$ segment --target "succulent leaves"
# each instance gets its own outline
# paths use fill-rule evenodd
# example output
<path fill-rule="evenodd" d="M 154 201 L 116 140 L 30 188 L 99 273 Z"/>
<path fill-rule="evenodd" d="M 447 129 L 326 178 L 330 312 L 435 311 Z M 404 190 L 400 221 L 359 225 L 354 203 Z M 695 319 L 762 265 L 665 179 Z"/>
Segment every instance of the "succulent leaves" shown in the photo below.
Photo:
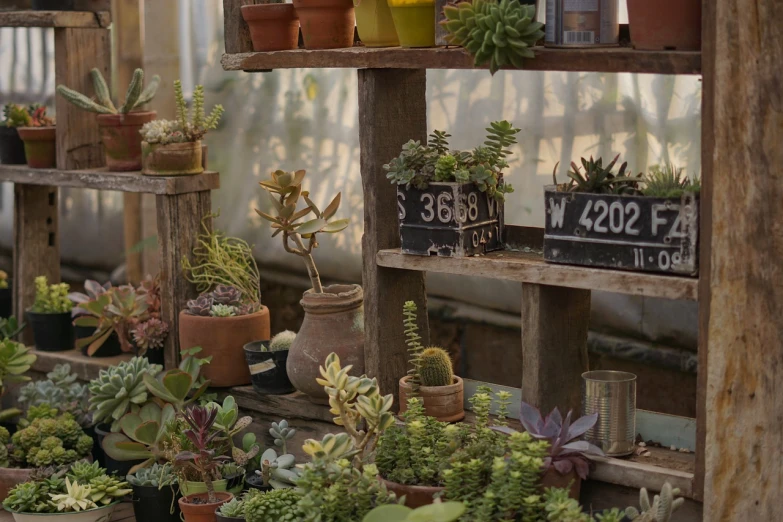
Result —
<path fill-rule="evenodd" d="M 84 110 L 101 114 L 127 114 L 151 101 L 157 90 L 160 80 L 158 75 L 153 76 L 146 89 L 142 89 L 144 76 L 142 69 L 135 70 L 128 88 L 125 101 L 118 110 L 112 101 L 109 88 L 100 70 L 93 68 L 90 73 L 97 101 L 63 85 L 57 85 L 57 92 L 71 103 Z"/>

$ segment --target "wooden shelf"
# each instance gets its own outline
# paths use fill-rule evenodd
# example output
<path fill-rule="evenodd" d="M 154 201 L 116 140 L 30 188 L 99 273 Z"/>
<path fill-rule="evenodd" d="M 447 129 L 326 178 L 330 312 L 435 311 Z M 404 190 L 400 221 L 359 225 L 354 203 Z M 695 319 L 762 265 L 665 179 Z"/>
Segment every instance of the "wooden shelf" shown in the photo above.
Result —
<path fill-rule="evenodd" d="M 596 290 L 649 297 L 655 297 L 679 300 L 697 300 L 698 292 L 698 279 L 691 278 L 612 270 L 546 263 L 540 254 L 509 251 L 494 252 L 481 257 L 452 258 L 432 256 L 419 256 L 402 254 L 399 249 L 380 250 L 377 255 L 377 264 L 382 267 L 421 271 L 477 276 L 504 280 L 581 289 Z"/>
<path fill-rule="evenodd" d="M 118 364 L 123 361 L 128 360 L 133 356 L 130 354 L 126 354 L 110 357 L 91 357 L 83 355 L 80 350 L 74 350 L 58 352 L 41 351 L 33 349 L 33 353 L 38 357 L 32 367 L 33 370 L 38 372 L 45 373 L 52 371 L 57 364 L 69 364 L 71 368 L 71 372 L 76 374 L 81 381 L 88 381 L 96 378 L 101 370 Z"/>
<path fill-rule="evenodd" d="M 600 457 L 591 457 L 594 467 L 588 479 L 638 489 L 643 487 L 653 491 L 659 491 L 664 483 L 668 481 L 672 486 L 681 490 L 680 495 L 689 498 L 694 498 L 693 485 L 695 466 L 695 453 L 682 453 L 663 448 L 646 448 L 651 452 L 649 457 L 634 456 L 627 459 Z"/>
<path fill-rule="evenodd" d="M 143 175 L 139 172 L 109 172 L 106 168 L 77 170 L 33 169 L 23 165 L 0 165 L 0 181 L 10 182 L 22 184 L 80 188 L 165 195 L 173 195 L 219 189 L 219 174 L 215 172 L 207 172 L 197 175 L 164 177 Z"/>
<path fill-rule="evenodd" d="M 224 54 L 221 61 L 224 70 L 264 71 L 275 69 L 302 68 L 350 68 L 363 69 L 368 68 L 385 69 L 389 68 L 412 69 L 475 69 L 473 57 L 460 47 L 419 49 L 355 47 L 351 48 L 328 50 L 308 50 L 302 49 L 286 51 Z M 524 70 L 551 71 L 620 72 L 670 74 L 701 74 L 701 52 L 663 51 L 638 51 L 628 47 L 588 49 L 556 49 L 535 47 L 536 59 L 526 60 Z"/>
<path fill-rule="evenodd" d="M 44 11 L 25 10 L 21 11 L 0 11 L 0 27 L 45 27 L 68 28 L 108 28 L 111 23 L 110 12 L 106 11 L 95 12 L 77 11 Z"/>

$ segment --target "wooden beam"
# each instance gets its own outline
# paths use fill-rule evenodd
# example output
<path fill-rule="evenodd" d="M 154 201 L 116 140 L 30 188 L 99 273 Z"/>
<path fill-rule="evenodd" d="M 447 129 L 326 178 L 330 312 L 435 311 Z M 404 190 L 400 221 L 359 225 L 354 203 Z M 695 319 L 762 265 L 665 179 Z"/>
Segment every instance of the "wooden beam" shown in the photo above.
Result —
<path fill-rule="evenodd" d="M 393 393 L 397 398 L 398 380 L 407 373 L 407 355 L 403 332 L 402 311 L 404 302 L 410 300 L 417 302 L 419 309 L 419 332 L 425 345 L 429 339 L 429 328 L 426 310 L 425 276 L 422 272 L 384 268 L 377 265 L 376 256 L 380 249 L 399 247 L 400 241 L 397 208 L 396 187 L 388 183 L 381 165 L 398 155 L 402 145 L 411 139 L 426 141 L 426 75 L 424 70 L 371 70 L 358 70 L 360 160 L 364 199 L 364 233 L 362 242 L 363 262 L 363 285 L 365 300 L 365 371 L 369 377 L 376 377 L 384 394 Z"/>
<path fill-rule="evenodd" d="M 708 19 L 706 51 L 714 65 L 711 88 L 704 102 L 711 104 L 713 119 L 702 124 L 712 132 L 703 154 L 713 156 L 708 165 L 709 195 L 712 199 L 709 263 L 709 294 L 703 302 L 702 320 L 708 327 L 700 332 L 709 349 L 706 367 L 706 393 L 704 521 L 716 522 L 744 520 L 783 520 L 783 503 L 779 500 L 783 485 L 783 392 L 783 272 L 783 174 L 779 168 L 783 161 L 783 100 L 780 89 L 783 84 L 783 32 L 779 26 L 783 16 L 783 3 L 778 0 L 714 0 Z"/>
<path fill-rule="evenodd" d="M 111 23 L 111 15 L 107 12 L 52 11 L 19 10 L 21 11 L 0 11 L 0 27 L 42 27 L 73 28 L 108 28 Z"/>
<path fill-rule="evenodd" d="M 244 20 L 241 13 L 241 6 L 246 5 L 253 5 L 257 3 L 267 3 L 254 0 L 223 0 L 225 53 L 238 53 L 253 52 L 252 42 L 248 25 Z"/>

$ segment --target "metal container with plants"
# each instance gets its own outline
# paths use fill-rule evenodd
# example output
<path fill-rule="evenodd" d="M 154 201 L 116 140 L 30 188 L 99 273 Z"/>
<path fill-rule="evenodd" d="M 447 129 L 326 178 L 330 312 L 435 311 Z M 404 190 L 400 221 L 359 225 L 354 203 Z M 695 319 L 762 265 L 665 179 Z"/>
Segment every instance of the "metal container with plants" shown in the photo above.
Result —
<path fill-rule="evenodd" d="M 106 165 L 110 171 L 137 171 L 141 169 L 141 139 L 138 133 L 144 124 L 155 119 L 156 111 L 143 111 L 143 106 L 149 103 L 155 97 L 161 78 L 155 74 L 145 89 L 143 86 L 144 74 L 142 69 L 135 70 L 127 90 L 124 103 L 115 105 L 111 98 L 110 90 L 100 70 L 93 68 L 90 73 L 94 88 L 96 101 L 64 85 L 57 85 L 57 92 L 67 101 L 84 110 L 96 113 L 102 141 L 104 148 Z"/>
<path fill-rule="evenodd" d="M 27 321 L 32 327 L 35 344 L 37 349 L 43 351 L 65 351 L 74 349 L 74 335 L 71 320 L 71 311 L 74 303 L 68 298 L 69 288 L 68 283 L 49 284 L 46 276 L 39 276 L 34 279 L 35 289 L 35 296 L 33 304 L 26 312 Z"/>
<path fill-rule="evenodd" d="M 257 341 L 249 343 L 244 346 L 245 358 L 250 372 L 252 384 L 256 392 L 262 395 L 279 395 L 291 393 L 296 391 L 287 375 L 287 360 L 290 349 L 296 337 L 296 333 L 288 330 L 276 334 L 270 341 Z"/>
<path fill-rule="evenodd" d="M 567 183 L 558 184 L 553 172 L 554 185 L 545 187 L 545 201 L 546 215 L 544 245 L 544 259 L 549 262 L 692 276 L 698 275 L 698 226 L 700 181 L 683 175 L 682 170 L 671 165 L 651 167 L 647 175 L 627 176 L 625 162 L 614 172 L 619 155 L 604 167 L 602 159 L 582 158 L 580 166 L 572 162 Z"/>
<path fill-rule="evenodd" d="M 9 103 L 4 106 L 3 111 L 4 118 L 0 127 L 0 163 L 5 164 L 26 164 L 26 160 L 24 144 L 19 135 L 18 128 L 30 125 L 31 117 L 31 113 L 35 111 L 35 107 L 31 106 L 27 107 L 17 104 Z"/>
<path fill-rule="evenodd" d="M 519 130 L 507 121 L 491 122 L 485 143 L 470 151 L 450 150 L 448 140 L 450 134 L 435 130 L 425 145 L 413 140 L 405 144 L 400 155 L 384 166 L 389 180 L 398 186 L 397 191 L 402 252 L 408 254 L 454 257 L 472 256 L 503 248 L 504 204 L 506 194 L 514 191 L 504 180 L 503 171 L 508 167 L 507 158 L 512 152 L 508 148 L 515 143 Z"/>
<path fill-rule="evenodd" d="M 29 109 L 29 118 L 24 125 L 17 127 L 18 134 L 24 143 L 25 157 L 28 166 L 32 168 L 55 168 L 57 164 L 56 133 L 55 120 L 46 115 L 46 107 L 38 105 L 32 105 Z"/>

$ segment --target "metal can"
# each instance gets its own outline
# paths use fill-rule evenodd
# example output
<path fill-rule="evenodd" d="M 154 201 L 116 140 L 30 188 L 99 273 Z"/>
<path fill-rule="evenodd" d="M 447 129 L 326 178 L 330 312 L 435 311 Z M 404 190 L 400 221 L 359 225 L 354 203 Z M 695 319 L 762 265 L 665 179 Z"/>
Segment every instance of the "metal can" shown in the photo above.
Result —
<path fill-rule="evenodd" d="M 551 47 L 589 47 L 612 46 L 619 45 L 619 23 L 618 18 L 619 0 L 546 0 L 546 20 L 545 45 Z"/>
<path fill-rule="evenodd" d="M 636 375 L 625 372 L 603 370 L 605 371 L 589 371 L 582 374 L 582 395 L 583 415 L 599 414 L 596 424 L 585 433 L 585 438 L 602 449 L 609 456 L 622 456 L 631 454 L 635 447 L 636 425 L 635 421 L 636 409 Z"/>

